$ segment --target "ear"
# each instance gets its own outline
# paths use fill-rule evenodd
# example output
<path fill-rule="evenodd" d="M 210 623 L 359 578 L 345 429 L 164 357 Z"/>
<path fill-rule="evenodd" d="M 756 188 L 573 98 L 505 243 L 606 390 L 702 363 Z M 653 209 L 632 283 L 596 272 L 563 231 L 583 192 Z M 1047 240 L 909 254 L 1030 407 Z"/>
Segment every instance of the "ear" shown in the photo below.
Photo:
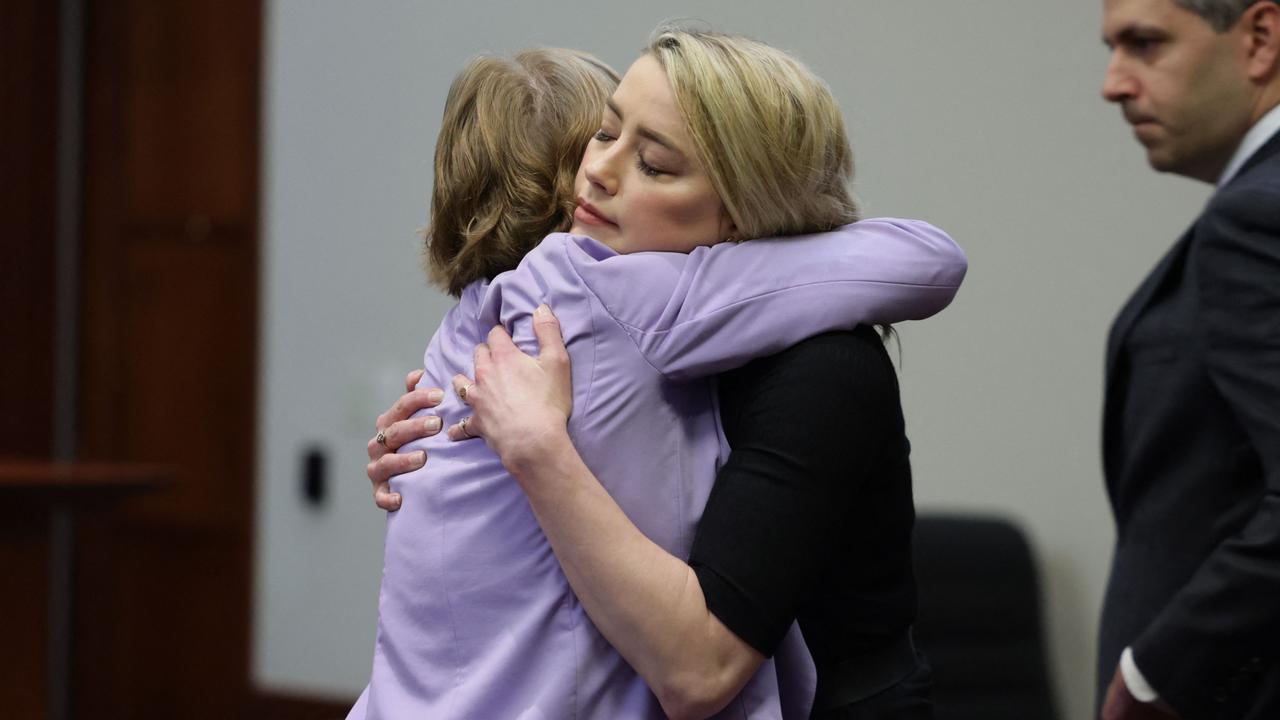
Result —
<path fill-rule="evenodd" d="M 721 216 L 719 237 L 723 240 L 734 242 L 740 241 L 742 239 L 735 224 L 729 215 L 726 209 L 722 208 Z"/>
<path fill-rule="evenodd" d="M 1280 3 L 1269 0 L 1254 3 L 1245 13 L 1239 21 L 1249 36 L 1249 51 L 1246 67 L 1247 77 L 1256 82 L 1269 82 L 1280 68 Z"/>

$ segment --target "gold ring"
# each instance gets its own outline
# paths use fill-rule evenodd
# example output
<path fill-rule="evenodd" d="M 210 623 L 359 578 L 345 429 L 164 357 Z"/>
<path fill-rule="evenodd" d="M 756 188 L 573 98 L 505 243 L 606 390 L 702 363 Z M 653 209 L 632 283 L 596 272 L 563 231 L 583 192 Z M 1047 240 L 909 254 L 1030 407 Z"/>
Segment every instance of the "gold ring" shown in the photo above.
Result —
<path fill-rule="evenodd" d="M 459 389 L 458 394 L 460 398 L 465 403 L 467 400 L 468 391 L 474 386 L 474 383 L 470 383 L 465 386 Z"/>
<path fill-rule="evenodd" d="M 464 417 L 459 423 L 459 430 L 464 438 L 471 438 L 472 436 L 469 432 L 467 428 L 468 421 L 472 418 L 468 417 Z"/>

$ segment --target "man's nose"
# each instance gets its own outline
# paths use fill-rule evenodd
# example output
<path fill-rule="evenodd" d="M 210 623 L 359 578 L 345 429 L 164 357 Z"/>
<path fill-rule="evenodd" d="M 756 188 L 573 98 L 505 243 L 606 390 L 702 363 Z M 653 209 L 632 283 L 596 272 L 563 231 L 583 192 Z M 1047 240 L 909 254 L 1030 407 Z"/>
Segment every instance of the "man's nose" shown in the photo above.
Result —
<path fill-rule="evenodd" d="M 1126 71 L 1116 53 L 1113 53 L 1110 59 L 1105 73 L 1101 91 L 1102 96 L 1109 102 L 1118 102 L 1133 97 L 1136 91 L 1136 83 L 1130 74 Z"/>

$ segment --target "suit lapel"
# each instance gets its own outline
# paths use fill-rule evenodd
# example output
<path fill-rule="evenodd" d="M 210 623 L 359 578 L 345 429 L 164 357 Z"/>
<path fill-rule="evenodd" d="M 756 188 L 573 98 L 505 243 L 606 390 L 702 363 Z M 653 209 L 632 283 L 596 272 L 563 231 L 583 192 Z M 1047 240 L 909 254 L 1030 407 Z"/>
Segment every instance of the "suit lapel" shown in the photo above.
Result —
<path fill-rule="evenodd" d="M 1118 420 L 1116 413 L 1120 393 L 1117 387 L 1118 381 L 1116 371 L 1120 349 L 1136 321 L 1151 303 L 1157 291 L 1175 269 L 1181 266 L 1181 260 L 1186 253 L 1195 229 L 1193 224 L 1165 255 L 1131 297 L 1113 323 L 1107 345 L 1103 421 L 1103 453 L 1104 473 L 1109 487 L 1116 477 L 1115 454 L 1119 449 L 1113 436 L 1114 425 Z"/>
<path fill-rule="evenodd" d="M 1136 320 L 1146 308 L 1172 268 L 1178 265 L 1188 246 L 1195 229 L 1194 223 L 1166 254 L 1130 299 L 1113 324 L 1108 343 L 1106 367 L 1107 386 L 1109 390 L 1120 348 Z M 1257 166 L 1280 154 L 1280 131 L 1273 136 L 1249 158 L 1228 184 L 1233 183 Z"/>
<path fill-rule="evenodd" d="M 1165 255 L 1127 302 L 1112 327 L 1107 348 L 1106 375 L 1109 396 L 1120 348 L 1136 320 L 1151 302 L 1158 288 L 1162 285 L 1173 268 L 1180 265 L 1180 260 L 1185 253 L 1196 228 L 1193 224 Z"/>

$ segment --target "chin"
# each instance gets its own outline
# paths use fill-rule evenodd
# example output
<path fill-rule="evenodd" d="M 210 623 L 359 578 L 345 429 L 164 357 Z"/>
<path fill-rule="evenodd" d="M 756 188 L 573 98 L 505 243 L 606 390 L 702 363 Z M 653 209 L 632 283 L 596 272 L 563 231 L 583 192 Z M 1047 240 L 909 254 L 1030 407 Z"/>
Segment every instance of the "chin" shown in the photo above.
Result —
<path fill-rule="evenodd" d="M 1147 155 L 1149 165 L 1155 170 L 1159 172 L 1176 172 L 1178 168 L 1179 164 L 1176 159 L 1166 152 L 1161 152 L 1161 148 L 1149 148 Z"/>

